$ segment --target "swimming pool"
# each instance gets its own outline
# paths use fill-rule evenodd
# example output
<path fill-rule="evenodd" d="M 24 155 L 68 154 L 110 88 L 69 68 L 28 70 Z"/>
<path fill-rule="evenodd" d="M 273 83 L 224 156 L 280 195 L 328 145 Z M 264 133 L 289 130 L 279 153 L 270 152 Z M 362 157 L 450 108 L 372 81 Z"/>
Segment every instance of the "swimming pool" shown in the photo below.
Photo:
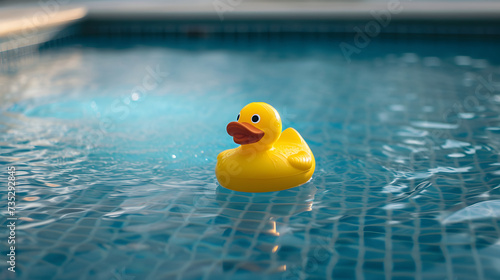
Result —
<path fill-rule="evenodd" d="M 348 62 L 338 47 L 346 38 L 294 35 L 256 36 L 175 37 L 124 37 L 85 36 L 42 48 L 34 65 L 7 70 L 1 75 L 0 160 L 2 166 L 15 166 L 17 173 L 16 279 L 255 279 L 256 274 L 263 279 L 495 279 L 500 278 L 500 108 L 500 41 L 493 38 L 378 37 Z M 285 191 L 255 194 L 230 191 L 218 186 L 214 172 L 217 153 L 236 146 L 224 130 L 246 103 L 264 100 L 280 111 L 284 128 L 295 127 L 306 140 L 316 156 L 316 171 L 310 183 Z M 5 262 L 0 263 L 2 279 L 11 277 Z M 7 182 L 8 172 L 2 167 L 1 182 Z M 7 214 L 2 211 L 1 222 L 7 224 Z M 7 192 L 2 189 L 2 201 L 7 201 Z"/>

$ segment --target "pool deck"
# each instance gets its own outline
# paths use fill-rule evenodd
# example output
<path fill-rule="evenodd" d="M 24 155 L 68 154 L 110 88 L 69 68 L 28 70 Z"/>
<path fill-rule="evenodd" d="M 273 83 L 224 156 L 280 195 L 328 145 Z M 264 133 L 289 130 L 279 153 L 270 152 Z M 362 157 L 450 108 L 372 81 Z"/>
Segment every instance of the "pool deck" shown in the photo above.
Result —
<path fill-rule="evenodd" d="M 392 20 L 461 20 L 500 21 L 500 2 L 418 2 L 398 1 L 394 0 L 385 2 L 306 2 L 281 2 L 277 3 L 261 2 L 242 2 L 233 6 L 229 3 L 224 5 L 218 5 L 216 0 L 211 4 L 182 4 L 174 3 L 170 4 L 151 1 L 145 1 L 138 5 L 133 3 L 114 1 L 108 1 L 78 5 L 62 5 L 55 7 L 44 7 L 38 4 L 28 5 L 0 5 L 0 37 L 13 32 L 19 32 L 27 20 L 31 21 L 40 26 L 51 26 L 68 22 L 85 17 L 92 19 L 149 19 L 153 20 L 164 19 L 179 19 L 183 20 L 196 19 L 212 20 L 251 19 L 257 20 L 268 19 L 361 20 L 372 20 L 375 13 L 389 12 Z"/>
<path fill-rule="evenodd" d="M 207 4 L 168 4 L 151 1 L 145 1 L 140 5 L 115 1 L 49 6 L 37 3 L 0 6 L 0 53 L 27 47 L 35 47 L 49 41 L 71 35 L 114 35 L 160 33 L 181 33 L 190 35 L 201 36 L 211 33 L 291 33 L 296 32 L 313 34 L 318 33 L 355 33 L 356 27 L 361 26 L 366 32 L 375 31 L 386 34 L 465 35 L 482 35 L 500 37 L 500 2 L 412 2 L 395 0 L 379 2 L 281 2 L 277 3 L 261 2 L 223 2 L 217 1 Z M 75 26 L 74 22 L 84 22 L 72 32 L 60 32 L 69 26 Z"/>
<path fill-rule="evenodd" d="M 256 20 L 269 19 L 318 19 L 341 20 L 372 20 L 374 12 L 386 11 L 391 13 L 391 20 L 500 20 L 500 2 L 460 2 L 456 3 L 446 2 L 426 2 L 386 1 L 378 3 L 370 2 L 366 3 L 362 2 L 284 2 L 272 3 L 264 2 L 260 3 L 244 1 L 240 4 L 234 6 L 228 5 L 217 6 L 215 0 L 212 5 L 182 5 L 176 4 L 168 5 L 155 2 L 145 2 L 139 6 L 129 3 L 120 3 L 119 7 L 115 2 L 105 2 L 87 6 L 89 10 L 89 18 L 103 18 L 152 19 L 201 19 L 210 20 L 252 19 Z"/>

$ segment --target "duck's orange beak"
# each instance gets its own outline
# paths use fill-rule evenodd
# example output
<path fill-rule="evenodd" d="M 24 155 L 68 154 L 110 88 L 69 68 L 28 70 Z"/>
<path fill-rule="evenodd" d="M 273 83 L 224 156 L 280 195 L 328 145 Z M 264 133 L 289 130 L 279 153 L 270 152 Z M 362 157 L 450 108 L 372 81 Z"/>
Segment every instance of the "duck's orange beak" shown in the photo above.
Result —
<path fill-rule="evenodd" d="M 246 144 L 250 144 L 258 142 L 264 135 L 264 132 L 261 130 L 248 123 L 242 122 L 243 123 L 237 122 L 230 122 L 227 126 L 227 133 L 233 137 L 234 142 L 241 145 Z"/>

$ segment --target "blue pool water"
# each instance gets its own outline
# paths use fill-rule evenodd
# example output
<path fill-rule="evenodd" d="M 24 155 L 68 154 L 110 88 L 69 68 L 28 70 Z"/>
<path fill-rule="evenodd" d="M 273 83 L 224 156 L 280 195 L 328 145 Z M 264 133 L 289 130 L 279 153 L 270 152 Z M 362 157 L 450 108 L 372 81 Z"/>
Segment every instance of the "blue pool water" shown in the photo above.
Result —
<path fill-rule="evenodd" d="M 17 192 L 16 279 L 252 279 L 336 279 L 500 279 L 500 62 L 498 41 L 414 39 L 375 40 L 347 63 L 338 46 L 339 42 L 323 39 L 223 38 L 218 40 L 126 41 L 89 39 L 45 49 L 32 64 L 0 74 L 0 156 L 2 185 L 7 186 L 7 166 L 16 167 Z M 234 121 L 241 107 L 252 101 L 267 101 L 280 112 L 284 127 L 295 127 L 307 141 L 315 155 L 318 167 L 310 183 L 282 192 L 254 194 L 233 192 L 218 186 L 214 172 L 217 153 L 236 146 L 225 132 L 226 123 Z M 4 260 L 0 264 L 2 280 L 13 278 Z M 1 225 L 8 224 L 6 208 L 2 207 Z M 2 206 L 7 201 L 6 187 L 1 190 Z M 6 246 L 2 246 L 2 260 L 6 259 Z M 2 225 L 1 236 L 7 236 L 7 229 Z"/>

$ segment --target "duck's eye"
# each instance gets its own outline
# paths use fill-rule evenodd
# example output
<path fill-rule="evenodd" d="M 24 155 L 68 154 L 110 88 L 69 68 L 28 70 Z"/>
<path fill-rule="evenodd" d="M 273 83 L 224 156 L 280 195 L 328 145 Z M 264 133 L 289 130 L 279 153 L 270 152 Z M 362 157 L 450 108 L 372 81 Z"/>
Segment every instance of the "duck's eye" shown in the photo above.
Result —
<path fill-rule="evenodd" d="M 260 120 L 260 116 L 258 114 L 254 114 L 251 119 L 253 123 L 258 123 Z"/>
<path fill-rule="evenodd" d="M 239 113 L 236 119 L 238 120 L 236 121 L 238 121 L 240 117 L 240 115 Z"/>

